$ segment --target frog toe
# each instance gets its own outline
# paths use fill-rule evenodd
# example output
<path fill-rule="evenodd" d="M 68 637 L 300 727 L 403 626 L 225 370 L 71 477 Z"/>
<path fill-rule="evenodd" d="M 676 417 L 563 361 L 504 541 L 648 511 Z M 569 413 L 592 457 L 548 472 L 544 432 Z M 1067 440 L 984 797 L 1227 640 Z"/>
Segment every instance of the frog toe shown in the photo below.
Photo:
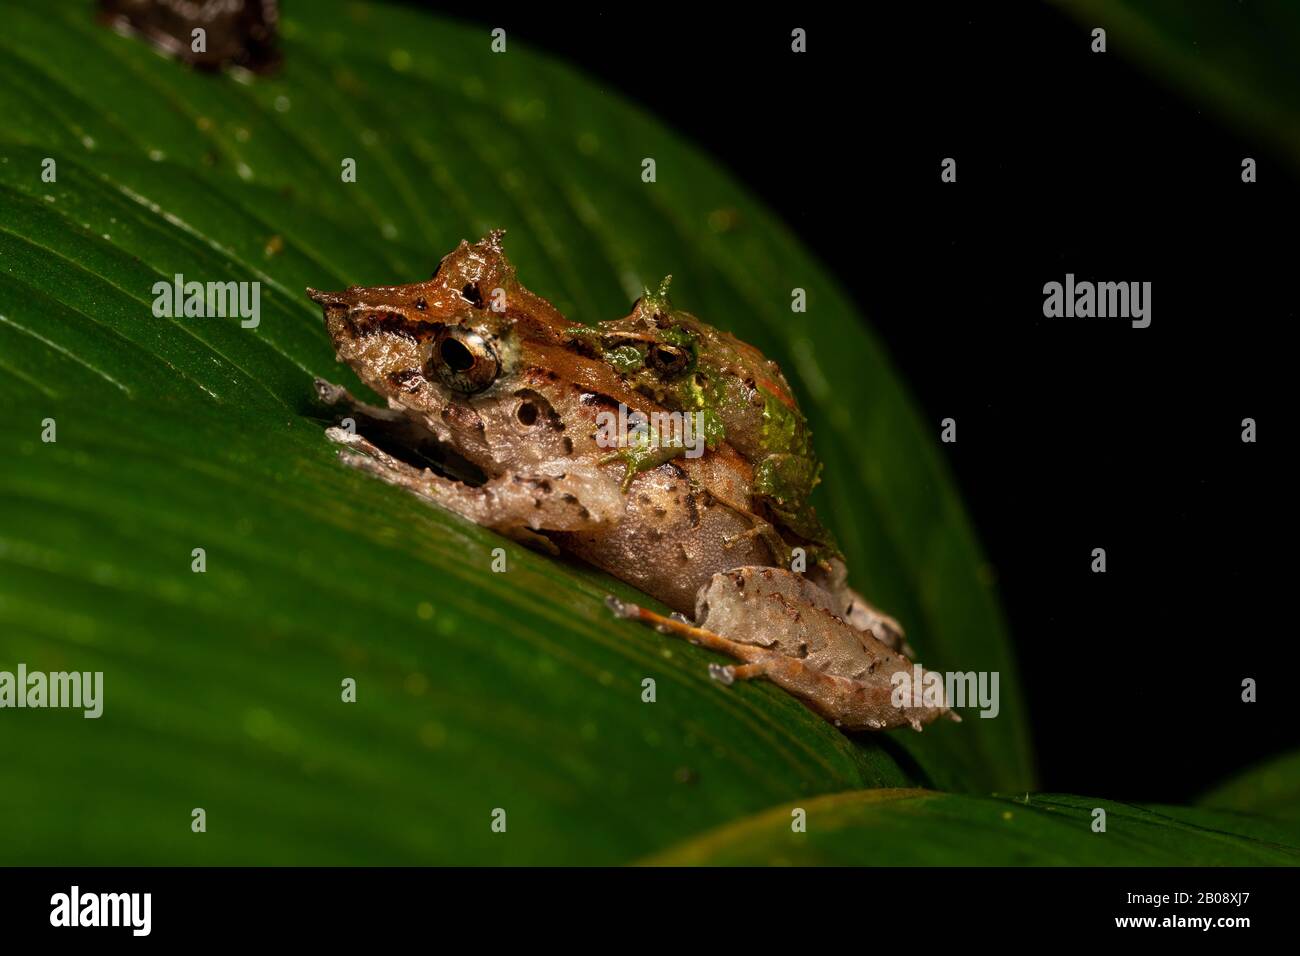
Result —
<path fill-rule="evenodd" d="M 725 686 L 729 686 L 733 684 L 735 680 L 735 669 L 733 665 L 722 665 L 711 662 L 708 666 L 708 673 L 710 678 L 717 681 Z"/>

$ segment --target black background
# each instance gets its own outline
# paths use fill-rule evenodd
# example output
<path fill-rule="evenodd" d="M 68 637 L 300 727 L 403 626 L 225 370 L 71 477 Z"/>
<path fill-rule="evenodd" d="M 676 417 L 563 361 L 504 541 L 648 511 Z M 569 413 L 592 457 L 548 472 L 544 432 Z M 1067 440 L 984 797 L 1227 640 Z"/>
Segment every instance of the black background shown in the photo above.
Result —
<path fill-rule="evenodd" d="M 0 917 L 4 922 L 5 942 L 21 952 L 160 946 L 172 951 L 199 936 L 209 945 L 244 950 L 255 940 L 277 942 L 305 952 L 374 951 L 379 920 L 386 931 L 434 936 L 452 913 L 461 925 L 490 926 L 492 940 L 508 952 L 535 948 L 539 931 L 568 930 L 576 911 L 586 938 L 619 939 L 647 912 L 647 901 L 674 899 L 706 900 L 718 893 L 717 877 L 707 868 L 549 868 L 541 890 L 535 868 L 463 868 L 447 874 L 396 868 L 98 868 L 0 869 Z M 1209 932 L 1223 947 L 1254 932 L 1278 936 L 1292 921 L 1296 868 L 1227 868 L 1217 871 L 1164 868 L 914 869 L 883 874 L 907 880 L 909 892 L 891 894 L 870 931 L 872 948 L 905 951 L 924 933 L 944 941 L 955 935 L 996 934 L 1001 950 L 1029 949 L 1068 934 L 1071 941 L 1108 941 L 1118 934 L 1170 934 L 1171 929 L 1117 928 L 1115 917 L 1246 917 L 1249 927 L 1213 927 Z M 51 897 L 75 884 L 83 892 L 151 892 L 151 935 L 135 938 L 129 928 L 51 928 Z M 728 896 L 760 900 L 778 891 L 827 899 L 844 895 L 844 873 L 837 869 L 732 868 L 728 876 Z M 671 939 L 706 939 L 718 933 L 718 907 L 660 904 L 648 935 Z M 772 919 L 728 918 L 727 943 L 743 949 L 772 943 Z M 1237 893 L 1243 904 L 1154 906 L 1130 901 L 1130 894 L 1174 894 Z M 828 919 L 817 931 L 819 942 L 841 949 L 863 944 L 861 921 Z M 1171 931 L 1178 942 L 1206 933 L 1198 928 Z M 936 931 L 935 900 L 943 900 L 943 935 Z M 502 918 L 498 899 L 510 899 L 510 918 Z M 556 905 L 561 891 L 567 910 Z"/>
<path fill-rule="evenodd" d="M 1107 54 L 1092 54 L 1089 27 L 1044 4 L 968 4 L 897 12 L 793 9 L 711 11 L 689 6 L 519 14 L 494 9 L 479 22 L 561 57 L 646 107 L 709 151 L 785 219 L 837 274 L 890 352 L 930 422 L 956 418 L 959 442 L 944 447 L 996 576 L 1027 690 L 1042 788 L 1126 799 L 1185 801 L 1234 771 L 1298 743 L 1290 689 L 1293 634 L 1280 606 L 1291 588 L 1290 532 L 1284 528 L 1281 393 L 1293 364 L 1283 331 L 1295 320 L 1292 230 L 1300 184 L 1277 151 L 1142 70 L 1125 34 L 1111 26 Z M 1070 272 L 1081 279 L 1152 282 L 1152 326 L 1138 330 L 1121 320 L 1050 320 L 1042 317 L 1043 284 Z M 956 184 L 940 183 L 939 162 L 950 155 L 959 162 Z M 808 30 L 808 53 L 789 52 L 793 26 Z M 1259 703 L 1240 702 L 1244 677 L 1259 681 Z M 1259 183 L 1241 183 L 1244 156 L 1259 163 Z M 1239 440 L 1244 417 L 1258 421 L 1258 444 Z M 1094 547 L 1106 548 L 1108 572 L 1090 571 Z"/>

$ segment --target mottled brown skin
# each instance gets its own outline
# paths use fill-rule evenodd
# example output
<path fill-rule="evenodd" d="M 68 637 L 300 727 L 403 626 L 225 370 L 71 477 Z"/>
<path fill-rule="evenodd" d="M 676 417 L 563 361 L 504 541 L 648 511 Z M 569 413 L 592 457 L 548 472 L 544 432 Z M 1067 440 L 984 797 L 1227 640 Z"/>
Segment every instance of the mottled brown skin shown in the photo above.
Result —
<path fill-rule="evenodd" d="M 773 567 L 772 549 L 752 532 L 751 464 L 725 441 L 698 459 L 681 458 L 637 474 L 624 492 L 624 470 L 597 442 L 599 412 L 615 410 L 619 402 L 647 414 L 660 409 L 650 398 L 629 386 L 604 363 L 570 348 L 563 333 L 573 326 L 548 303 L 519 284 L 501 248 L 499 231 L 476 244 L 462 242 L 427 281 L 395 286 L 353 287 L 338 293 L 307 291 L 323 308 L 326 326 L 340 359 L 352 366 L 363 382 L 387 400 L 387 409 L 359 403 L 339 387 L 318 380 L 318 393 L 341 420 L 351 417 L 356 429 L 329 428 L 344 461 L 477 522 L 535 545 L 567 552 L 613 574 L 685 615 L 695 611 L 697 596 L 721 573 L 756 565 L 799 580 L 822 595 L 823 612 L 848 631 L 873 633 L 872 645 L 904 647 L 900 628 L 845 585 L 842 562 L 827 563 L 806 576 Z M 439 466 L 436 470 L 415 459 L 415 450 Z M 781 670 L 771 661 L 769 677 Z"/>

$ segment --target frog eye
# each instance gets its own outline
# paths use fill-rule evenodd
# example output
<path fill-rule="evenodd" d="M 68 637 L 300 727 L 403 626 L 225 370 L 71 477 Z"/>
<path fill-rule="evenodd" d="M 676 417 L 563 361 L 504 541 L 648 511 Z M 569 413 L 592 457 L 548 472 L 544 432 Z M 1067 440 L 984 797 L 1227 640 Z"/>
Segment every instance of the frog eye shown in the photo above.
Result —
<path fill-rule="evenodd" d="M 500 371 L 499 359 L 488 341 L 476 332 L 456 326 L 446 326 L 438 333 L 434 340 L 428 361 L 429 371 L 450 389 L 465 394 L 473 394 L 489 387 L 496 379 Z"/>
<path fill-rule="evenodd" d="M 663 343 L 655 343 L 650 345 L 646 357 L 650 366 L 661 374 L 668 375 L 674 375 L 684 370 L 689 363 L 691 356 L 687 349 Z"/>

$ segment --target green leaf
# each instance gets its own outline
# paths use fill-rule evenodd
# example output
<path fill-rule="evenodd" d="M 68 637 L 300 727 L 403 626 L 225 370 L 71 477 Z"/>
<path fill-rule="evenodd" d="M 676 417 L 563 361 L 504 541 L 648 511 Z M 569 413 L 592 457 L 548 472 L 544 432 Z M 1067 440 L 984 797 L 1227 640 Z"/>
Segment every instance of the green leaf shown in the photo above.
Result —
<path fill-rule="evenodd" d="M 725 826 L 645 861 L 665 865 L 772 865 L 1119 866 L 1300 865 L 1300 828 L 1245 815 L 1190 808 L 1132 804 L 1065 795 L 979 796 L 904 789 L 881 789 L 823 796 L 775 808 Z M 1105 832 L 1093 831 L 1096 809 L 1105 810 Z M 802 832 L 794 832 L 797 810 L 803 810 Z"/>
<path fill-rule="evenodd" d="M 1237 811 L 1300 822 L 1300 752 L 1294 752 L 1263 762 L 1220 784 L 1201 797 L 1197 804 L 1203 807 Z"/>
<path fill-rule="evenodd" d="M 284 69 L 274 77 L 198 74 L 96 24 L 81 4 L 26 5 L 0 2 L 0 329 L 0 581 L 0 668 L 104 670 L 106 709 L 97 721 L 66 711 L 4 711 L 0 748 L 0 818 L 25 822 L 4 844 L 12 862 L 616 862 L 633 860 L 780 801 L 850 789 L 928 785 L 983 790 L 1031 785 L 1024 706 L 982 557 L 930 433 L 844 292 L 767 210 L 663 125 L 557 63 L 511 43 L 509 55 L 491 55 L 487 33 L 404 10 L 322 0 L 294 6 L 284 24 Z M 677 302 L 777 357 L 799 389 L 827 466 L 821 507 L 843 541 L 858 587 L 903 621 L 928 667 L 1001 672 L 1001 716 L 913 733 L 846 737 L 769 684 L 721 688 L 706 678 L 707 652 L 608 616 L 600 598 L 633 591 L 593 569 L 530 552 L 340 465 L 312 400 L 313 375 L 361 387 L 339 364 L 304 288 L 414 281 L 457 242 L 502 225 L 523 282 L 576 320 L 622 316 L 642 285 L 672 271 Z M 261 282 L 261 321 L 154 318 L 152 286 L 174 276 Z M 808 290 L 809 315 L 791 315 L 791 288 Z M 508 839 L 488 828 L 494 808 L 508 811 Z M 657 158 L 658 183 L 640 182 L 641 157 Z M 189 832 L 192 808 L 207 810 L 208 833 Z M 343 157 L 357 160 L 357 183 L 339 181 Z M 509 573 L 490 572 L 493 548 L 505 548 Z M 357 703 L 340 702 L 342 678 L 357 680 Z M 657 702 L 640 702 L 645 677 L 657 680 Z M 206 549 L 206 573 L 191 572 L 192 549 Z M 44 158 L 57 160 L 57 182 L 41 181 Z M 57 421 L 57 442 L 40 440 L 45 418 Z"/>
<path fill-rule="evenodd" d="M 1273 141 L 1287 153 L 1293 163 L 1300 164 L 1300 65 L 1294 51 L 1300 43 L 1300 7 L 1293 3 L 1189 3 L 1175 0 L 1058 0 L 1056 4 L 1090 30 L 1099 27 L 1107 30 L 1107 53 L 1131 58 L 1197 100 L 1209 104 L 1226 120 Z"/>

